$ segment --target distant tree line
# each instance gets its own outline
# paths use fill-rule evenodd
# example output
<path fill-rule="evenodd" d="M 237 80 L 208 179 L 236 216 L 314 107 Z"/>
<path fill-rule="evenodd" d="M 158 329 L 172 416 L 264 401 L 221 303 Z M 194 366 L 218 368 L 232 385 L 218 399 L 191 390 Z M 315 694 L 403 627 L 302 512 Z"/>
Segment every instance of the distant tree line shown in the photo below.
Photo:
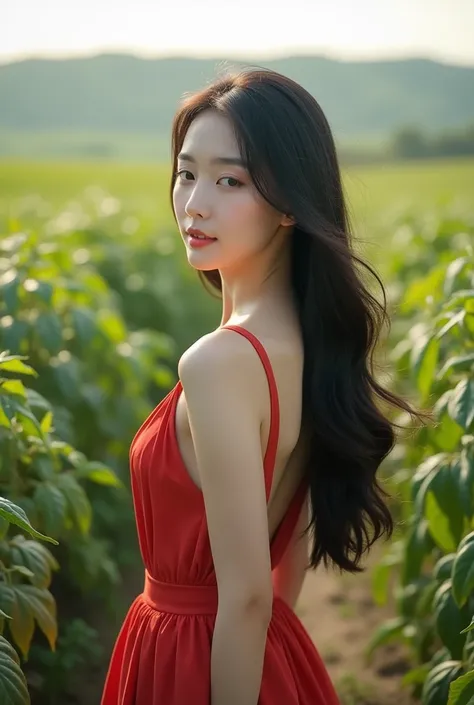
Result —
<path fill-rule="evenodd" d="M 349 145 L 342 144 L 338 146 L 339 157 L 344 165 L 358 165 L 393 161 L 464 157 L 474 156 L 474 122 L 466 127 L 436 134 L 430 133 L 418 127 L 412 126 L 405 126 L 400 128 L 390 137 L 379 143 L 360 145 L 355 144 Z"/>
<path fill-rule="evenodd" d="M 446 132 L 433 136 L 428 135 L 418 128 L 414 127 L 404 127 L 395 134 L 392 141 L 392 153 L 395 158 L 406 159 L 415 159 L 449 157 L 465 156 L 474 155 L 474 123 L 464 128 L 454 131 Z"/>

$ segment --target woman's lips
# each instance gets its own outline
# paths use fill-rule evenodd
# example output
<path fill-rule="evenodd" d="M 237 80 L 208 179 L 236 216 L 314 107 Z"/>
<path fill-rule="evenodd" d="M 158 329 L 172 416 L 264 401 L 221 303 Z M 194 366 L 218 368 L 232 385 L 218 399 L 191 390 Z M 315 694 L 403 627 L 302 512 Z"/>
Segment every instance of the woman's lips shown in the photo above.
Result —
<path fill-rule="evenodd" d="M 190 247 L 197 248 L 206 246 L 211 244 L 216 241 L 216 238 L 211 238 L 206 236 L 204 237 L 198 237 L 192 233 L 188 233 L 188 240 Z"/>

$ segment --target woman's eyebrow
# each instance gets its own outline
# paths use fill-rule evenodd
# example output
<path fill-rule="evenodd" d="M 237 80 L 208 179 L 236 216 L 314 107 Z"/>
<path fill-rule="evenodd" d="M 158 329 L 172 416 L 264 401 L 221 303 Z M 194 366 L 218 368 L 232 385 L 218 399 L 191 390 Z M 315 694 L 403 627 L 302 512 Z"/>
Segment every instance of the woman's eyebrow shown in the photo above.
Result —
<path fill-rule="evenodd" d="M 240 166 L 246 168 L 245 162 L 239 157 L 216 157 L 210 160 L 210 164 L 220 164 L 233 165 Z M 178 159 L 195 163 L 196 159 L 189 153 L 182 152 L 178 155 Z"/>

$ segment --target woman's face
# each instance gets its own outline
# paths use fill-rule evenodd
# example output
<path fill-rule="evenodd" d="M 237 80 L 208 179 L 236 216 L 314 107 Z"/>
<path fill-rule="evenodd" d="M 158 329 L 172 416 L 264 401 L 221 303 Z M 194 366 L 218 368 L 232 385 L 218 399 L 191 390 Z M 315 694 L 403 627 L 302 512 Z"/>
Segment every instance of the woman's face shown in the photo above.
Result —
<path fill-rule="evenodd" d="M 258 192 L 253 184 L 242 160 L 232 126 L 228 119 L 214 111 L 208 110 L 199 115 L 189 127 L 177 162 L 177 174 L 173 191 L 173 206 L 181 234 L 185 244 L 189 263 L 198 270 L 219 270 L 223 273 L 236 270 L 246 261 L 264 250 L 282 225 L 289 225 L 284 216 L 267 203 Z M 197 241 L 188 234 L 188 229 L 195 229 L 214 239 L 210 241 Z"/>

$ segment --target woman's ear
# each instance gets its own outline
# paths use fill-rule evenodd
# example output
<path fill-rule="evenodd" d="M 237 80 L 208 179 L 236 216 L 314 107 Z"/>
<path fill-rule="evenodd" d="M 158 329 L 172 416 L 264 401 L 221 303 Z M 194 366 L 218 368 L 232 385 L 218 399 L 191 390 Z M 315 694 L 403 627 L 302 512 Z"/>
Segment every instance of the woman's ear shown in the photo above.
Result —
<path fill-rule="evenodd" d="M 297 223 L 294 217 L 288 214 L 283 214 L 281 221 L 281 225 L 286 226 L 293 226 Z"/>

